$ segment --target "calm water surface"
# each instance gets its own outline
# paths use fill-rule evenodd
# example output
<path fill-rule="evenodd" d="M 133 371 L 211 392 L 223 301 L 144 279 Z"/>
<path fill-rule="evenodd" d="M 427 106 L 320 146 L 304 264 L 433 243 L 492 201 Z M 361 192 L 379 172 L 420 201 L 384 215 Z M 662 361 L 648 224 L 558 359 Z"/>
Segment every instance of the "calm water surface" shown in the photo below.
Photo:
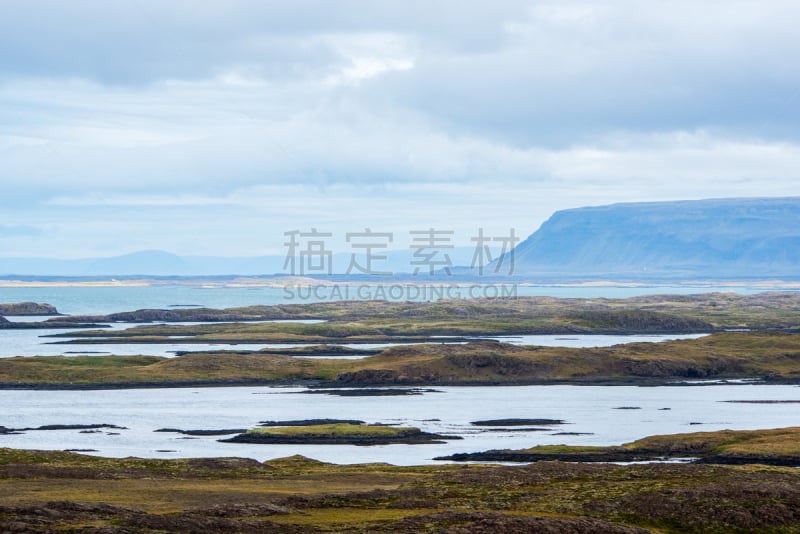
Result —
<path fill-rule="evenodd" d="M 179 457 L 241 456 L 261 460 L 299 454 L 326 461 L 348 463 L 380 461 L 403 465 L 430 463 L 436 455 L 500 448 L 519 448 L 542 444 L 610 445 L 631 441 L 648 435 L 727 429 L 753 429 L 799 425 L 800 419 L 796 404 L 733 404 L 719 401 L 753 399 L 800 400 L 800 386 L 719 385 L 674 387 L 529 386 L 515 387 L 440 387 L 441 393 L 395 397 L 343 397 L 303 394 L 301 388 L 200 388 L 94 391 L 0 391 L 0 425 L 19 428 L 53 424 L 82 424 L 105 423 L 128 427 L 111 436 L 106 433 L 82 434 L 76 430 L 52 431 L 30 431 L 21 435 L 0 435 L 0 446 L 37 449 L 96 449 L 102 456 Z M 444 444 L 371 446 L 265 445 L 219 443 L 216 436 L 184 439 L 178 434 L 153 432 L 164 427 L 191 429 L 251 428 L 264 420 L 283 420 L 310 418 L 339 418 L 411 425 L 433 432 L 459 435 L 465 438 Z M 568 423 L 543 432 L 484 432 L 468 423 L 474 420 L 512 417 L 563 419 Z M 592 435 L 578 436 L 553 435 L 557 432 L 580 432 Z M 618 410 L 623 405 L 640 409 Z"/>
<path fill-rule="evenodd" d="M 15 428 L 55 424 L 115 424 L 128 429 L 85 434 L 75 430 L 26 432 L 20 435 L 0 435 L 0 446 L 39 449 L 94 449 L 103 456 L 181 457 L 242 456 L 262 460 L 296 454 L 339 463 L 383 461 L 398 464 L 431 463 L 434 456 L 499 448 L 517 448 L 543 444 L 609 445 L 626 442 L 649 435 L 705 430 L 766 428 L 799 425 L 797 404 L 732 404 L 719 401 L 742 399 L 800 400 L 800 388 L 793 386 L 719 385 L 711 386 L 653 387 L 528 386 L 522 387 L 442 387 L 439 393 L 394 397 L 342 397 L 302 394 L 300 388 L 202 388 L 90 391 L 0 391 L 0 425 Z M 430 431 L 464 437 L 441 445 L 395 445 L 371 447 L 225 444 L 212 437 L 187 438 L 177 434 L 153 432 L 163 426 L 187 429 L 251 428 L 263 419 L 341 418 L 411 425 Z M 140 288 L 0 288 L 0 302 L 34 301 L 52 303 L 64 314 L 102 314 L 146 308 L 164 308 L 174 305 L 199 305 L 216 308 L 285 303 L 282 290 L 273 288 L 207 288 L 176 286 L 157 286 Z M 0 356 L 60 355 L 69 352 L 172 355 L 172 351 L 218 348 L 256 349 L 278 345 L 251 344 L 234 346 L 189 344 L 149 345 L 53 345 L 43 335 L 67 331 L 65 330 L 0 330 Z M 634 288 L 519 287 L 519 295 L 543 295 L 565 297 L 622 297 L 661 293 L 694 293 L 726 290 L 752 294 L 758 290 L 745 288 L 655 286 Z M 660 341 L 698 336 L 523 336 L 496 338 L 509 343 L 578 347 L 605 346 L 634 341 Z M 564 419 L 568 423 L 542 432 L 487 432 L 468 424 L 473 420 L 511 417 Z M 559 432 L 580 432 L 588 435 L 555 435 Z M 114 330 L 136 325 L 114 324 Z M 639 409 L 618 410 L 622 406 L 633 406 Z M 366 348 L 387 345 L 357 345 Z"/>

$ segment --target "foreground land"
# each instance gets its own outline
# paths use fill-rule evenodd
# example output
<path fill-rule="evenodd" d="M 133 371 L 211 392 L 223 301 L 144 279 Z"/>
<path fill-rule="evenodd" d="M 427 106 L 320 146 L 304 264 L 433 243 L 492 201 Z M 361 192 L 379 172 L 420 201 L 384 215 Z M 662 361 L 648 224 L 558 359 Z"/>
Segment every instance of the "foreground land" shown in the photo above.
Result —
<path fill-rule="evenodd" d="M 140 532 L 470 532 L 634 533 L 643 532 L 800 532 L 800 473 L 797 469 L 753 464 L 735 466 L 680 464 L 614 465 L 543 461 L 521 466 L 479 465 L 390 466 L 385 464 L 331 465 L 297 456 L 262 463 L 242 458 L 161 460 L 132 458 L 111 459 L 67 453 L 0 449 L 0 531 Z M 799 428 L 749 432 L 747 439 L 725 432 L 675 436 L 658 436 L 636 442 L 647 447 L 668 442 L 692 448 L 698 441 L 746 454 L 792 450 L 796 455 Z"/>
<path fill-rule="evenodd" d="M 800 464 L 800 428 L 753 431 L 728 431 L 652 437 L 616 447 L 552 446 L 456 455 L 451 460 L 525 461 L 530 465 L 447 464 L 407 467 L 385 465 L 331 465 L 297 456 L 262 463 L 245 458 L 166 459 L 110 459 L 69 453 L 0 449 L 0 531 L 125 533 L 142 532 L 546 532 L 559 533 L 620 532 L 800 532 L 800 473 L 795 466 Z M 668 384 L 700 379 L 759 379 L 769 383 L 800 383 L 800 296 L 793 294 L 740 296 L 716 294 L 693 297 L 669 296 L 628 299 L 533 299 L 420 303 L 339 303 L 212 310 L 149 310 L 98 317 L 58 317 L 75 325 L 111 321 L 251 321 L 281 319 L 322 319 L 318 324 L 277 323 L 147 326 L 124 331 L 69 333 L 81 342 L 153 343 L 198 342 L 318 342 L 318 346 L 278 349 L 186 353 L 174 358 L 136 356 L 21 357 L 0 359 L 0 388 L 92 388 L 267 384 L 303 384 L 334 392 L 386 393 L 384 386 L 568 383 L 579 384 Z M 256 429 L 159 430 L 190 435 L 232 435 L 247 442 L 374 441 L 453 439 L 449 436 L 420 436 L 417 429 L 367 425 L 360 421 L 268 421 Z M 578 349 L 519 346 L 488 341 L 446 345 L 436 336 L 456 336 L 448 341 L 500 334 L 571 333 L 691 333 L 713 333 L 699 339 Z M 428 343 L 367 351 L 335 346 L 342 343 L 407 340 Z M 561 421 L 537 419 L 474 420 L 475 426 L 550 425 Z M 706 463 L 615 465 L 604 462 L 690 457 Z M 0 427 L 0 433 L 28 430 Z M 406 387 L 404 395 L 422 391 Z"/>
<path fill-rule="evenodd" d="M 726 332 L 695 339 L 656 343 L 634 343 L 602 348 L 527 347 L 487 341 L 464 344 L 427 344 L 391 347 L 375 355 L 360 359 L 324 358 L 297 358 L 293 351 L 303 355 L 334 350 L 329 347 L 288 349 L 247 352 L 188 353 L 174 358 L 139 356 L 21 357 L 0 359 L 0 388 L 57 387 L 66 388 L 105 387 L 292 384 L 358 387 L 381 385 L 462 385 L 566 383 L 587 384 L 667 384 L 688 379 L 729 379 L 756 378 L 773 383 L 800 383 L 800 334 L 769 332 Z"/>

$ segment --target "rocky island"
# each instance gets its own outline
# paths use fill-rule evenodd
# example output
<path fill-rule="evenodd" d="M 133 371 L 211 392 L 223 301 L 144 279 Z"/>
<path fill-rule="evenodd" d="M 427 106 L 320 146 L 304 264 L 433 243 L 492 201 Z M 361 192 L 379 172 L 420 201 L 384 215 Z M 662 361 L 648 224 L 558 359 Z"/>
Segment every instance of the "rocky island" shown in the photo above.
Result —
<path fill-rule="evenodd" d="M 54 316 L 61 315 L 54 306 L 45 303 L 23 302 L 18 303 L 12 303 L 0 304 L 0 316 Z"/>
<path fill-rule="evenodd" d="M 425 432 L 413 427 L 399 427 L 375 424 L 344 422 L 345 423 L 329 423 L 258 427 L 233 437 L 218 441 L 230 443 L 283 444 L 352 445 L 368 446 L 373 445 L 443 443 L 447 440 L 463 439 L 459 436 L 448 436 Z"/>

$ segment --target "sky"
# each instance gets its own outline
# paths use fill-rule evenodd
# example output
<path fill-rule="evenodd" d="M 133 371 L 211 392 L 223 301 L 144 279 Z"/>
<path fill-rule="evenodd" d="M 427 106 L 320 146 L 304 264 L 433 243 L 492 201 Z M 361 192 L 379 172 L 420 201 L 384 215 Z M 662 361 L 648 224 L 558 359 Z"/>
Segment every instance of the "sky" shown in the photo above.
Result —
<path fill-rule="evenodd" d="M 800 31 L 800 2 L 793 0 L 539 1 L 249 0 L 129 0 L 0 0 L 0 256 L 71 258 L 110 256 L 154 248 L 184 255 L 254 256 L 286 253 L 284 232 L 316 230 L 333 234 L 334 247 L 343 247 L 346 232 L 392 232 L 394 248 L 408 247 L 411 231 L 430 228 L 452 231 L 455 245 L 465 245 L 483 227 L 487 235 L 530 234 L 556 210 L 620 202 L 732 197 L 800 196 Z"/>

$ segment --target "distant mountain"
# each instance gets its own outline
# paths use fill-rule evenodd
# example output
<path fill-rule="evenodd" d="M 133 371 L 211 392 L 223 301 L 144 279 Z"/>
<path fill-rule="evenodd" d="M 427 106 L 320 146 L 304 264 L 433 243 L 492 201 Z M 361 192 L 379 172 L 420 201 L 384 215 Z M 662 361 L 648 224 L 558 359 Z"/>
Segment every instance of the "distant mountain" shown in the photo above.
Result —
<path fill-rule="evenodd" d="M 515 249 L 516 273 L 523 274 L 607 276 L 611 278 L 623 275 L 653 275 L 675 277 L 737 277 L 762 278 L 775 276 L 800 277 L 800 197 L 786 198 L 755 198 L 620 204 L 564 210 L 556 213 Z"/>
<path fill-rule="evenodd" d="M 97 259 L 87 266 L 85 272 L 89 275 L 157 275 L 163 273 L 171 273 L 183 272 L 187 270 L 188 264 L 178 256 L 167 252 L 151 250 L 152 251 L 142 251 L 115 257 Z"/>
<path fill-rule="evenodd" d="M 558 211 L 515 249 L 516 274 L 523 280 L 592 279 L 648 278 L 653 279 L 743 278 L 764 279 L 773 277 L 800 278 L 800 198 L 756 198 L 619 204 Z M 0 258 L 0 277 L 30 277 L 41 276 L 64 277 L 181 276 L 252 276 L 284 273 L 284 255 L 244 257 L 184 256 L 151 249 L 115 257 L 66 260 L 39 258 Z M 400 280 L 414 269 L 414 250 L 373 251 L 388 258 L 374 262 L 373 269 L 395 273 Z M 475 250 L 471 247 L 448 249 L 455 278 L 472 280 L 477 273 L 468 267 L 454 268 L 470 265 Z M 334 274 L 344 274 L 350 262 L 351 253 L 340 252 L 333 255 Z"/>
<path fill-rule="evenodd" d="M 67 260 L 43 258 L 0 258 L 0 276 L 36 276 L 81 277 L 148 276 L 211 276 L 234 275 L 256 275 L 273 274 L 282 270 L 283 258 L 275 256 L 242 257 L 179 256 L 165 251 L 149 250 L 112 257 Z"/>

